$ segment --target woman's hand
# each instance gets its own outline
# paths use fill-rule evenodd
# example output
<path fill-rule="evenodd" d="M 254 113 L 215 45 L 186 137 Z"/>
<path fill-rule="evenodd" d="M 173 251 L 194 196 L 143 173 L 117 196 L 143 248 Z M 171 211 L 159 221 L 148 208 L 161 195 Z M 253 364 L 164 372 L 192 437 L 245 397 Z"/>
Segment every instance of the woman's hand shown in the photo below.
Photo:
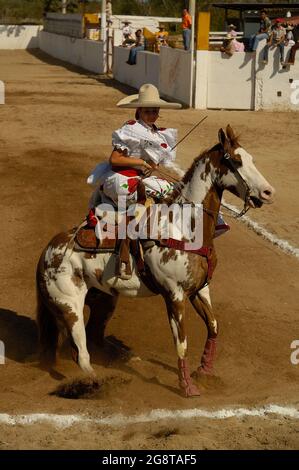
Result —
<path fill-rule="evenodd" d="M 147 177 L 150 176 L 153 170 L 153 169 L 152 165 L 143 160 L 142 161 L 142 170 L 143 174 Z"/>

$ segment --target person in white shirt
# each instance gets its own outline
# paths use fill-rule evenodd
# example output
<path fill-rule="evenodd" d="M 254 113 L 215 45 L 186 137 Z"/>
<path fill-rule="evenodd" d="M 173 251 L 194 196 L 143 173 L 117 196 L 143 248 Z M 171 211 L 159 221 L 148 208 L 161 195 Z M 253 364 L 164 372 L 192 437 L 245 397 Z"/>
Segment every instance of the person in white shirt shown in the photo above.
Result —
<path fill-rule="evenodd" d="M 141 179 L 145 187 L 147 196 L 159 199 L 167 195 L 173 188 L 173 184 L 162 178 L 146 174 L 162 164 L 167 167 L 177 168 L 174 163 L 176 155 L 175 147 L 177 139 L 177 130 L 172 128 L 162 128 L 155 125 L 161 108 L 172 109 L 178 109 L 182 106 L 177 103 L 170 103 L 160 99 L 158 89 L 153 84 L 143 84 L 140 89 L 138 95 L 132 95 L 121 100 L 117 106 L 124 108 L 136 108 L 135 120 L 129 120 L 120 128 L 113 132 L 112 137 L 113 150 L 109 160 L 109 164 L 105 163 L 97 166 L 87 181 L 92 184 L 99 182 L 105 195 L 116 204 L 119 196 L 126 196 L 128 203 L 135 203 L 137 199 L 137 187 Z"/>

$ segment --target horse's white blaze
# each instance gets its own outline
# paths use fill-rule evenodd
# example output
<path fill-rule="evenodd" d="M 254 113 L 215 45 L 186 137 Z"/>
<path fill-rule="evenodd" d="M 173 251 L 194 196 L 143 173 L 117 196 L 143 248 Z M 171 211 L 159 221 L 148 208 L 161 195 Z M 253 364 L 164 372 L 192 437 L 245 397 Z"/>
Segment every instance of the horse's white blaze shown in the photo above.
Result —
<path fill-rule="evenodd" d="M 265 201 L 270 202 L 273 198 L 275 190 L 274 189 L 257 169 L 253 162 L 252 156 L 243 148 L 239 147 L 234 152 L 235 154 L 240 156 L 242 160 L 242 165 L 239 169 L 240 174 L 244 178 L 248 185 L 251 190 L 251 194 Z M 269 191 L 271 193 L 269 197 L 265 197 L 265 191 Z"/>

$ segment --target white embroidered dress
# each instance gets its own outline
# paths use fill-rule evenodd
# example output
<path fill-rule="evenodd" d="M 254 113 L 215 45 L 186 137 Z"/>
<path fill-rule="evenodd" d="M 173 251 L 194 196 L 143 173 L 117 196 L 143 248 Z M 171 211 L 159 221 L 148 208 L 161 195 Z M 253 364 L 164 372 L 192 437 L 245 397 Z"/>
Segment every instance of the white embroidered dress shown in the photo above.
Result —
<path fill-rule="evenodd" d="M 115 149 L 121 150 L 126 153 L 128 157 L 140 158 L 149 163 L 161 164 L 173 167 L 176 155 L 176 151 L 171 149 L 175 146 L 177 139 L 177 130 L 170 128 L 153 128 L 145 123 L 141 120 L 135 121 L 127 121 L 120 129 L 113 132 L 112 137 L 112 144 Z M 118 196 L 126 196 L 129 202 L 136 202 L 137 196 L 136 192 L 137 186 L 142 174 L 142 168 L 124 167 L 112 167 L 107 162 L 96 167 L 88 179 L 91 184 L 98 183 L 103 186 L 103 193 L 117 203 Z M 147 196 L 164 197 L 174 186 L 164 179 L 153 176 L 143 178 Z"/>

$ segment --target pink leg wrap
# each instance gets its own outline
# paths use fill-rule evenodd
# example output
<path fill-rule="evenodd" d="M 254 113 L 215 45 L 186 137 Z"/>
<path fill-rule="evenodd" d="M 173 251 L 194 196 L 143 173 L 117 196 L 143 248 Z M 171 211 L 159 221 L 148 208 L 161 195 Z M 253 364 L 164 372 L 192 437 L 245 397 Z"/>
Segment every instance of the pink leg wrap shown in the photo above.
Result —
<path fill-rule="evenodd" d="M 187 359 L 178 359 L 179 382 L 180 387 L 183 391 L 185 397 L 199 396 L 200 392 L 196 385 L 194 385 L 190 376 L 190 373 L 188 364 Z"/>
<path fill-rule="evenodd" d="M 216 342 L 216 338 L 208 338 L 206 342 L 204 351 L 202 357 L 201 361 L 201 365 L 199 368 L 199 372 L 210 375 L 214 374 L 213 373 L 213 365 L 216 354 L 216 348 L 217 344 Z"/>

